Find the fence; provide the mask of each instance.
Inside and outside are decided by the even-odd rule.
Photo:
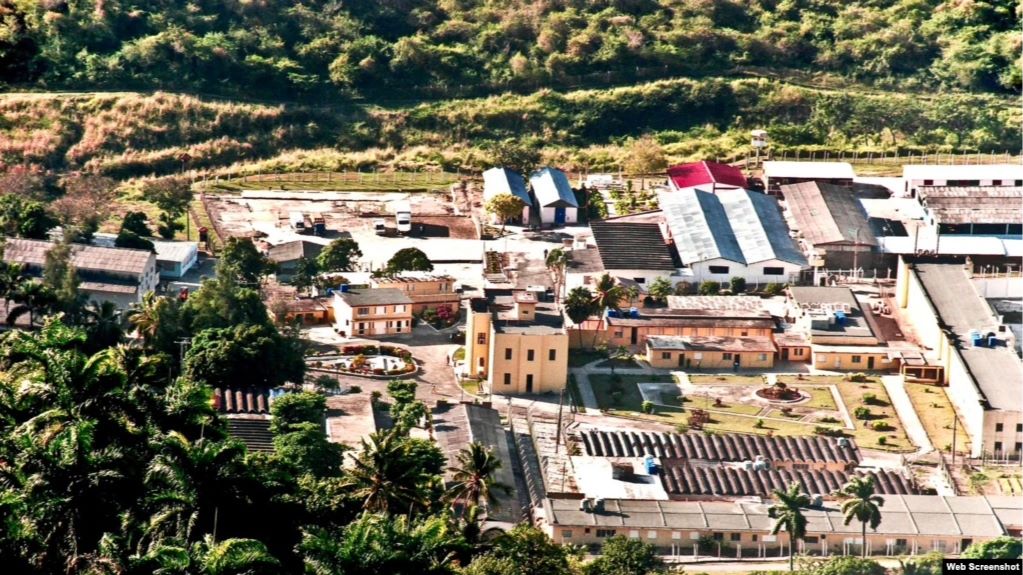
[[[802,150],[797,148],[792,150],[782,150],[769,154],[768,160],[783,161],[835,161],[856,164],[889,164],[895,166],[907,164],[934,164],[943,165],[1020,163],[1022,157],[1007,151],[1003,153],[995,153],[939,152],[927,153],[920,151],[855,151],[833,150]],[[747,163],[752,159],[746,158]]]

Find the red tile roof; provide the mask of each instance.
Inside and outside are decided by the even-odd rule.
[[[715,183],[742,188],[747,188],[747,181],[740,169],[725,164],[703,161],[694,163],[676,165],[668,168],[667,172],[669,177],[678,189]]]

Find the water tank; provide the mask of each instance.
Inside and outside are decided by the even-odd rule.
[[[850,444],[848,438],[843,437],[839,437],[837,441],[837,445],[842,448],[848,448]]]
[[[994,336],[992,335],[987,337],[987,347],[989,347],[993,348],[999,345],[999,340]]]
[[[656,474],[657,470],[657,467],[654,459],[652,455],[647,455],[644,460],[644,464],[646,472],[651,475]]]
[[[842,311],[834,311],[835,322],[838,327],[842,327],[846,325],[846,314]]]
[[[811,500],[811,507],[815,507],[818,508],[823,506],[823,496],[819,494],[814,494]]]
[[[750,460],[746,460],[742,462],[742,469],[749,471],[753,469],[753,462]]]
[[[596,498],[593,503],[594,505],[594,512],[599,513],[604,513],[604,498]]]
[[[348,293],[349,291],[349,285],[347,284],[342,284],[340,287],[341,294],[342,293]]]
[[[606,312],[606,316],[610,318],[614,318],[618,317],[618,313],[616,310],[608,308]]]
[[[629,314],[631,318],[638,318],[639,316],[639,309],[636,307],[630,307]]]
[[[590,507],[590,500],[587,498],[582,498],[579,503],[579,510],[585,512],[590,512],[591,508]]]
[[[763,460],[758,460],[753,463],[753,470],[756,471],[766,470],[770,468],[767,462]]]

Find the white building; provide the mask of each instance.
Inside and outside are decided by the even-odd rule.
[[[669,232],[683,264],[691,268],[694,281],[701,283],[705,281],[728,282],[733,276],[744,277],[749,284],[776,283],[791,283],[796,281],[801,270],[807,267],[807,261],[790,235],[776,200],[764,194],[743,190],[724,190],[712,193],[691,189],[659,194],[659,201],[667,221]]]
[[[903,178],[905,193],[912,197],[916,196],[917,188],[924,186],[939,186],[958,187],[981,186],[1023,186],[1023,166],[1016,164],[964,165],[917,165],[903,166]]]
[[[824,182],[841,186],[851,186],[855,177],[855,173],[851,165],[846,162],[831,162],[765,161],[764,166],[764,177],[766,190],[772,194],[779,194],[781,185],[804,183],[813,181]]]
[[[561,171],[554,168],[546,167],[530,175],[530,181],[536,201],[535,205],[539,210],[539,217],[541,224],[550,225],[556,225],[575,224],[578,220],[578,203],[566,175]]]
[[[159,279],[155,254],[145,250],[100,247],[89,245],[71,244],[71,264],[77,272],[80,292],[88,295],[90,299],[99,302],[109,301],[123,309],[140,302],[145,294],[156,289]],[[40,276],[45,266],[45,254],[54,246],[55,242],[17,238],[7,238],[4,245],[3,258],[6,262],[23,264],[29,276]]]
[[[182,277],[197,263],[198,255],[198,242],[190,242],[158,241],[154,239],[153,244],[156,251],[157,264],[161,278],[178,279]]]
[[[529,221],[529,212],[532,201],[528,192],[525,180],[522,176],[515,172],[506,168],[500,168],[494,167],[483,172],[484,186],[483,194],[484,202],[488,202],[496,196],[504,194],[512,195],[522,201],[524,205],[521,215],[516,219],[525,224]],[[496,215],[491,214],[491,223],[500,224]]]

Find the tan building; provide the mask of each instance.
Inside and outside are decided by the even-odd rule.
[[[864,346],[875,346],[880,343],[871,324],[851,289],[844,287],[789,287],[787,291],[787,315],[794,319],[796,329],[804,333],[812,344]]]
[[[652,336],[757,337],[771,337],[775,328],[775,322],[768,312],[763,310],[693,309],[644,308],[633,311],[624,310],[599,319],[590,319],[582,324],[582,337],[572,339],[578,345],[588,347],[593,344],[595,335],[598,343],[603,342],[610,346],[645,346],[647,338]]]
[[[711,369],[748,369],[773,367],[776,349],[770,337],[679,336],[647,336],[646,341],[646,359],[654,368]]]
[[[812,345],[813,366],[817,369],[835,371],[877,371],[898,369],[900,364],[900,353],[885,347]]]
[[[465,376],[484,379],[489,392],[496,394],[532,394],[561,391],[567,383],[569,337],[564,328],[561,315],[552,304],[538,302],[534,294],[527,292],[516,292],[512,295],[473,300],[470,306],[466,329]]]
[[[404,292],[412,300],[412,314],[419,314],[428,309],[436,310],[441,307],[446,307],[452,312],[457,314],[460,307],[460,294],[455,291],[455,281],[452,277],[443,275],[417,275],[412,273],[389,277],[373,278],[370,282],[371,287],[377,289],[396,289]]]
[[[545,499],[542,529],[558,544],[600,545],[609,537],[622,536],[650,543],[663,553],[680,556],[717,555],[720,546],[721,557],[775,557],[788,552],[789,538],[783,534],[770,535],[773,520],[767,514],[772,502],[631,500],[614,499],[594,500]],[[866,530],[866,554],[878,556],[916,555],[936,551],[949,555],[957,555],[970,544],[986,541],[1007,534],[1012,527],[1018,528],[1023,511],[1023,497],[967,497],[912,495],[886,495],[881,521],[876,530]],[[797,542],[797,551],[816,556],[861,555],[861,527],[855,522],[846,525],[840,509],[835,504],[802,510],[807,522],[805,540]],[[700,540],[714,543],[701,549]]]
[[[972,456],[992,455],[998,458],[1019,458],[1023,448],[1023,363],[1013,351],[1014,339],[1012,332],[979,293],[970,278],[970,271],[961,263],[912,263],[900,258],[896,289],[896,299],[902,313],[912,323],[922,346],[930,350],[928,361],[943,367],[942,380],[949,388],[947,394],[955,406],[971,439]]]
[[[403,291],[392,289],[349,289],[346,285],[334,293],[333,305],[335,321],[334,329],[344,337],[378,337],[394,335],[406,335],[411,333],[412,311],[412,301]]]

